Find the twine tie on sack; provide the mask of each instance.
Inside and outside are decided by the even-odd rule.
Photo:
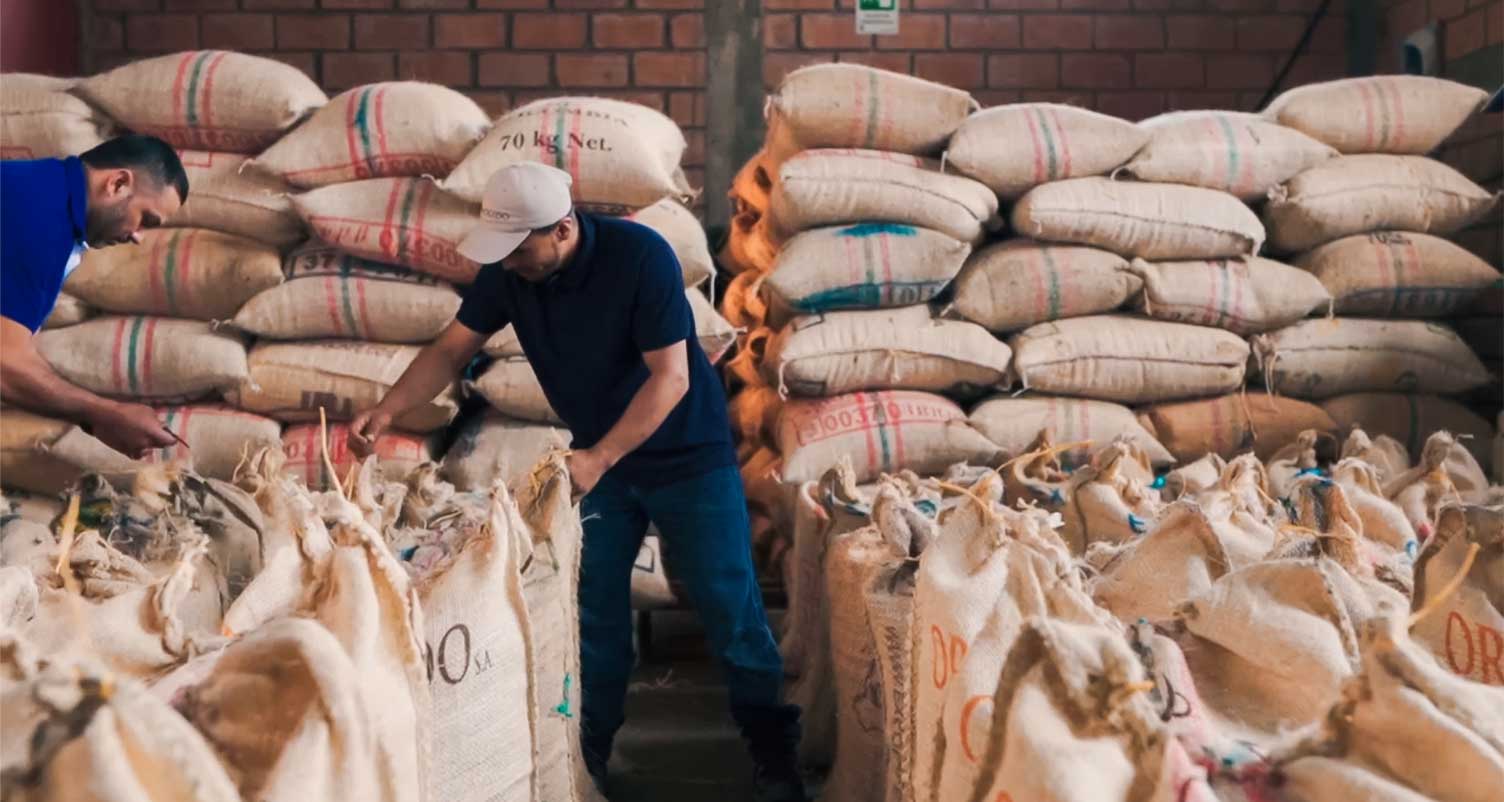
[[[1434,612],[1452,595],[1460,588],[1470,571],[1481,548],[1479,543],[1470,543],[1461,567],[1436,596],[1429,601],[1420,609],[1411,614],[1407,619],[1406,630],[1411,629]]]

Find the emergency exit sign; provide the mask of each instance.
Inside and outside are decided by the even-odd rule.
[[[899,23],[898,0],[859,0],[856,12],[856,30],[858,34],[895,35],[899,33]]]

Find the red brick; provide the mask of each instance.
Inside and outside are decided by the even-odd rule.
[[[1206,60],[1206,87],[1210,89],[1264,89],[1273,81],[1275,67],[1273,56],[1257,54],[1226,53],[1207,55]]]
[[[1023,18],[1022,44],[1024,49],[1043,50],[1091,50],[1091,18],[1086,16],[1066,15],[1030,15]]]
[[[510,87],[525,87],[548,86],[552,81],[549,55],[539,53],[487,52],[479,54],[477,68],[477,85],[485,87],[501,86]]]
[[[594,15],[591,21],[591,36],[594,47],[604,49],[640,49],[662,47],[665,41],[665,20],[662,14],[627,14],[603,13]]]
[[[1131,0],[1061,0],[1060,9],[1065,10],[1125,11],[1131,8]]]
[[[1167,47],[1172,50],[1232,50],[1236,44],[1236,21],[1225,16],[1203,15],[1173,15],[1166,17]]]
[[[405,14],[354,14],[354,48],[358,50],[412,50],[427,49],[429,45],[429,19],[427,15]]]
[[[1058,8],[1058,0],[988,0],[988,8],[995,10],[1054,10]]]
[[[1232,91],[1182,91],[1168,93],[1166,106],[1167,110],[1204,110],[1208,109],[1225,110],[1239,110],[1240,106],[1237,93]]]
[[[985,63],[983,53],[921,53],[914,56],[914,74],[919,77],[966,90],[985,86]]]
[[[636,0],[635,4],[637,8],[644,9],[681,10],[704,9],[704,0]]]
[[[1129,56],[1120,53],[1069,53],[1061,55],[1061,86],[1069,88],[1096,89],[1124,89],[1133,87],[1133,65]]]
[[[415,10],[451,10],[466,9],[470,7],[470,0],[398,0],[398,7],[402,9]]]
[[[317,7],[317,0],[241,0],[241,8],[248,11],[264,10],[268,11],[279,10],[311,10]]]
[[[554,0],[554,7],[560,9],[574,9],[589,10],[625,8],[628,4],[628,0]]]
[[[265,57],[291,66],[318,82],[317,54],[310,52],[275,52],[263,54]]]
[[[968,48],[997,50],[1016,49],[1020,46],[1020,36],[1021,24],[1018,16],[1009,14],[956,14],[951,16],[949,35],[951,48]]]
[[[511,109],[511,101],[509,93],[497,91],[471,91],[464,93],[486,112],[487,116],[494,119],[503,115]]]
[[[556,57],[557,82],[564,87],[592,87],[625,86],[628,82],[629,67],[627,56],[619,54],[604,54],[594,53],[572,54],[559,53]]]
[[[398,61],[398,74],[401,79],[433,82],[451,87],[465,87],[473,85],[473,74],[471,54],[467,52],[444,51],[401,52]]]
[[[439,14],[434,16],[434,47],[439,48],[498,49],[505,48],[507,43],[507,16],[500,13],[468,13],[464,14]]]
[[[769,50],[789,50],[798,47],[798,16],[794,14],[769,14],[763,18],[763,43],[765,48]]]
[[[1172,10],[1172,4],[1171,0],[1134,0],[1133,5],[1134,9],[1140,11],[1149,11],[1162,12]]]
[[[1001,90],[990,89],[973,92],[973,96],[983,108],[1016,103],[1020,102],[1021,93],[1015,90]]]
[[[763,60],[763,79],[765,88],[770,89],[776,88],[787,74],[801,67],[814,64],[835,62],[834,53],[805,52],[793,51],[791,52],[770,52],[765,54]]]
[[[654,90],[629,89],[625,90],[611,90],[592,93],[596,96],[608,98],[641,105],[665,113],[665,107],[664,93]]]
[[[829,10],[835,7],[835,0],[764,0],[763,7],[765,11],[786,10],[792,11],[797,10]]]
[[[911,54],[907,52],[891,52],[869,51],[867,52],[844,52],[839,55],[839,62],[858,64],[898,73],[907,74],[911,72]]]
[[[946,48],[946,38],[947,23],[946,16],[942,14],[911,14],[901,19],[899,33],[892,36],[876,36],[877,48],[884,50],[942,50]]]
[[[1462,17],[1468,7],[1466,0],[1431,0],[1429,6],[1431,19],[1447,21]]]
[[[198,32],[198,16],[188,14],[153,14],[129,16],[126,20],[126,42],[129,49],[138,52],[161,52],[193,49],[199,47]]]
[[[1250,51],[1278,51],[1289,52],[1299,41],[1306,26],[1306,20],[1302,17],[1289,15],[1242,17],[1238,21],[1237,42],[1239,49]]]
[[[1053,89],[1059,87],[1059,60],[1057,54],[999,54],[989,55],[987,65],[988,87],[1010,89]]]
[[[1308,14],[1313,13],[1322,4],[1323,0],[1276,0],[1276,5],[1275,10],[1281,12],[1288,12]]]
[[[1455,59],[1485,47],[1488,43],[1487,16],[1487,9],[1477,9],[1461,18],[1445,24],[1444,32],[1445,50],[1445,61],[1449,64]]]
[[[800,16],[800,43],[806,49],[838,49],[861,50],[870,49],[873,36],[858,35],[855,31],[853,15],[843,14],[806,14]]]
[[[670,23],[671,43],[674,48],[681,49],[690,49],[706,47],[706,41],[703,14],[682,14],[673,16]]]
[[[1206,85],[1203,58],[1197,54],[1176,53],[1148,54],[1136,54],[1134,73],[1136,86],[1144,89],[1200,88]]]
[[[97,52],[119,51],[124,49],[124,25],[122,19],[115,17],[96,16],[91,23],[91,49]]]
[[[583,14],[522,13],[513,16],[513,47],[519,49],[564,50],[582,48],[586,45],[587,16]]]
[[[1308,51],[1318,53],[1345,53],[1347,48],[1347,37],[1348,21],[1345,16],[1337,15],[1329,15],[1318,22],[1308,45]]]
[[[97,12],[143,11],[156,11],[161,9],[161,0],[94,0],[93,9]]]
[[[685,166],[703,166],[705,162],[705,132],[701,129],[684,131],[687,146],[682,161]]]
[[[1308,53],[1301,56],[1292,66],[1281,88],[1288,88],[1316,82],[1334,80],[1345,76],[1347,67],[1345,54],[1320,54]]]
[[[548,0],[476,0],[476,7],[480,9],[519,10],[544,9],[548,8]]]
[[[347,49],[350,44],[350,19],[348,15],[321,15],[278,15],[275,21],[276,45],[280,49],[339,50]]]
[[[919,10],[978,10],[986,8],[986,0],[912,0],[912,8]]]
[[[633,54],[633,76],[636,85],[646,87],[702,87],[706,78],[706,57],[704,53],[692,52],[643,52]]]
[[[683,127],[691,127],[704,126],[707,122],[706,97],[704,92],[694,91],[690,92],[673,92],[669,94],[668,103],[668,113],[675,123]]]
[[[1146,50],[1163,49],[1165,44],[1163,19],[1157,15],[1105,15],[1094,18],[1094,47],[1099,50]]]
[[[1096,107],[1098,111],[1132,121],[1137,121],[1163,113],[1165,109],[1165,99],[1163,93],[1153,92],[1136,92],[1106,92],[1098,95]]]
[[[1504,2],[1494,2],[1493,5],[1487,7],[1487,28],[1489,32],[1488,44],[1493,45],[1504,43]]]
[[[205,14],[201,21],[201,41],[203,47],[236,50],[269,50],[275,46],[273,16],[269,14],[239,13],[223,14]]]
[[[325,9],[354,10],[374,10],[389,9],[394,6],[394,0],[320,0],[320,8]]]
[[[235,10],[237,0],[164,0],[164,8],[168,11],[218,11]]]
[[[1504,166],[1504,149],[1498,139],[1479,141],[1459,146],[1449,147],[1443,157],[1444,162],[1474,181],[1485,181],[1499,175]]]
[[[1205,10],[1207,4],[1205,0],[1169,0],[1170,4],[1170,10],[1175,11],[1200,11]]]
[[[1273,10],[1274,0],[1206,0],[1207,10],[1246,13],[1267,12]]]
[[[1388,8],[1381,19],[1380,26],[1380,34],[1386,33],[1396,41],[1425,26],[1429,20],[1428,0],[1408,0]]]
[[[368,83],[396,79],[395,54],[387,53],[349,53],[329,52],[321,55],[322,67],[322,84],[332,90],[340,90]]]

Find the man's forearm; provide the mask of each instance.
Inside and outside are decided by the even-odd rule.
[[[85,422],[115,403],[69,382],[59,376],[36,351],[18,350],[0,362],[0,399],[6,404],[13,404],[38,411],[53,417]]]
[[[431,401],[453,381],[463,365],[455,363],[455,358],[439,348],[429,346],[424,348],[399,378],[390,391],[380,402],[379,409],[396,417]]]
[[[653,374],[637,391],[620,419],[593,448],[603,457],[609,467],[640,446],[660,427],[688,390],[688,379],[680,374]]]

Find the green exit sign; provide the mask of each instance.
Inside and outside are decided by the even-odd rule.
[[[859,35],[896,35],[899,31],[897,0],[859,0],[856,12],[856,30]]]

